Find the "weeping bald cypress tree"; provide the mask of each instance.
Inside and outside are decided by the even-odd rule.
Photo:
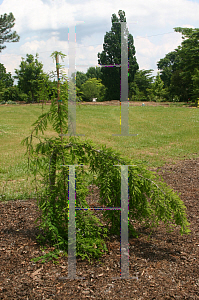
[[[69,181],[68,183],[69,169],[65,165],[85,165],[88,167],[86,171],[82,166],[76,166],[76,207],[83,208],[89,207],[85,197],[90,194],[88,187],[91,182],[99,187],[100,195],[100,204],[109,207],[121,207],[121,169],[115,167],[116,164],[127,165],[131,165],[128,172],[129,176],[128,180],[129,190],[129,231],[131,235],[138,237],[139,233],[135,229],[133,225],[133,219],[151,228],[158,226],[159,222],[163,221],[169,230],[173,226],[180,225],[180,234],[186,234],[190,232],[189,228],[189,224],[186,217],[186,208],[178,194],[168,187],[158,175],[146,169],[141,161],[131,161],[130,159],[122,157],[121,154],[103,145],[96,146],[91,140],[81,141],[79,137],[65,136],[59,136],[68,133],[68,90],[64,84],[60,85],[58,80],[58,98],[52,101],[49,111],[41,115],[33,125],[33,129],[30,135],[21,142],[27,146],[28,162],[29,167],[35,176],[39,173],[42,177],[41,183],[44,184],[37,197],[37,203],[41,213],[40,224],[37,226],[44,231],[38,235],[38,242],[43,243],[48,241],[55,249],[54,251],[49,253],[44,256],[44,260],[48,257],[58,258],[58,252],[61,250],[67,253],[68,247],[68,193]],[[106,222],[107,226],[104,226],[92,211],[88,211],[76,210],[77,245],[76,243],[77,256],[90,259],[98,258],[107,251],[106,241],[111,234],[120,235],[120,216],[118,211],[103,211],[103,217]],[[58,135],[56,138],[42,138],[38,136],[38,131],[44,132],[46,129],[49,122]],[[33,138],[39,139],[38,144],[33,148]],[[57,59],[57,55],[64,55],[60,52],[54,52],[52,55]],[[56,63],[57,68],[60,68],[60,64]],[[58,78],[60,77],[58,69],[57,74]]]

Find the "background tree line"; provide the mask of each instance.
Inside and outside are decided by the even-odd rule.
[[[153,70],[140,70],[136,58],[133,36],[125,29],[124,34],[128,39],[128,49],[129,71],[128,81],[129,89],[129,101],[175,101],[186,102],[188,99],[194,103],[199,97],[199,29],[175,27],[175,32],[181,32],[183,41],[179,47],[170,53],[166,54],[164,58],[160,59],[157,65],[159,71],[157,76],[152,76]],[[32,54],[26,54],[26,61],[23,57],[19,67],[20,68],[15,70],[16,75],[12,76],[10,72],[6,74],[6,69],[3,64],[0,64],[0,101],[6,101],[10,100],[15,101],[38,102],[42,100],[50,100],[54,97],[57,97],[57,80],[51,81],[52,73],[47,74],[43,72],[43,64],[38,61],[38,53],[35,59]],[[86,73],[76,71],[76,92],[78,100],[88,101],[92,101],[92,98],[97,98],[97,101],[120,100],[120,84],[121,68],[113,67],[109,68],[99,67],[90,67]],[[124,11],[118,10],[119,19],[114,13],[111,19],[112,25],[111,30],[105,34],[103,47],[103,51],[97,54],[98,58],[98,64],[107,65],[121,64],[121,24],[113,22],[122,22],[126,20]],[[8,34],[14,25],[14,17],[12,13],[6,14],[0,17],[0,52],[7,47],[1,45],[7,41],[18,42],[20,37],[16,33]],[[62,88],[68,89],[68,81],[62,82]],[[75,72],[70,80],[75,84]],[[18,84],[14,85],[13,77],[18,80]]]

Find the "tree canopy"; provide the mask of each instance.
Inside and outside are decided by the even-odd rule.
[[[0,63],[0,85],[1,89],[3,87],[7,87],[5,88],[13,86],[14,80],[13,81],[12,76],[10,72],[6,73],[6,69],[3,64]]]
[[[88,78],[86,74],[82,72],[78,71],[76,73],[76,88],[77,86],[80,90],[81,89],[81,85],[88,80]],[[72,76],[72,80],[75,84],[75,73],[72,73],[71,78]]]
[[[118,11],[119,18],[117,18],[116,14],[113,14],[111,19],[112,23],[111,31],[106,33],[103,46],[104,50],[100,53],[98,53],[98,63],[104,65],[108,65],[121,64],[121,24],[113,22],[126,22],[125,12],[121,10]],[[120,89],[121,67],[102,67],[101,71],[102,73],[101,80],[102,78],[102,83],[107,89],[106,100],[120,100]],[[132,34],[128,34],[128,29],[124,29],[124,36],[128,36],[128,49],[129,71],[129,82],[133,82],[136,71],[139,67],[135,55],[135,50],[133,38]]]
[[[34,56],[31,54],[26,54],[26,60],[25,62],[23,57],[20,65],[20,69],[15,69],[15,73],[18,75],[12,76],[17,79],[18,79],[18,83],[19,89],[23,91],[24,93],[29,94],[33,101],[36,99],[39,87],[39,82],[44,79],[43,74],[44,74],[42,69],[44,65],[37,60],[38,56],[38,53],[36,53],[36,58],[34,62]]]
[[[129,95],[129,100],[140,101],[177,101],[186,102],[188,99],[197,102],[199,95],[199,90],[198,86],[199,78],[199,28],[189,28],[175,27],[174,30],[182,34],[183,43],[174,50],[168,53],[156,63],[161,76],[157,75],[154,84],[151,72],[154,70],[139,70],[139,66],[136,59],[133,36],[129,33],[127,27],[121,34],[121,23],[126,21],[125,12],[119,9],[118,16],[112,13],[111,22],[112,22],[111,31],[107,32],[104,37],[103,51],[97,54],[98,58],[98,63],[102,65],[121,65],[121,35],[122,33],[128,42],[128,57],[129,69],[128,73]],[[0,63],[0,76],[1,100],[7,101],[7,99],[29,99],[38,101],[40,97],[47,99],[51,99],[57,96],[56,81],[49,81],[50,75],[43,73],[43,64],[37,61],[38,53],[35,60],[33,54],[26,54],[26,62],[23,57],[19,70],[15,69],[16,76],[12,76],[18,79],[17,88],[13,88],[13,80],[10,72],[6,73],[5,67]],[[121,71],[121,67],[90,67],[86,73],[76,71],[76,86],[77,100],[88,101],[88,94],[96,94],[90,90],[94,88],[96,82],[100,81],[103,87],[100,91],[99,101],[120,100]],[[5,42],[17,42],[20,38],[15,31],[11,33],[11,29],[15,24],[15,18],[11,12],[9,15],[5,14],[0,16],[0,52],[7,47],[1,45]],[[71,82],[75,83],[75,74],[73,72]],[[86,84],[89,79],[96,79],[97,81],[93,80]],[[85,89],[86,85],[90,91]],[[18,96],[20,92],[23,97]],[[64,87],[67,88],[67,82]]]
[[[154,76],[151,74],[153,70],[151,69],[149,70],[137,70],[135,74],[134,81],[132,82],[130,82],[129,89],[129,98],[130,100],[141,101],[147,101],[151,100],[149,90],[151,87],[153,80]]]
[[[96,78],[97,80],[101,79],[102,76],[101,67],[98,67],[94,68],[96,67],[91,67],[87,70],[86,75],[88,78]]]
[[[15,30],[13,33],[9,34],[11,32],[11,28],[13,28],[15,24],[15,22],[14,24],[15,19],[12,13],[11,12],[8,16],[5,12],[5,14],[0,16],[0,52],[7,47],[5,46],[1,46],[4,42],[18,42],[20,38],[18,34],[17,34]]]
[[[13,85],[14,79],[13,81],[12,76],[10,72],[8,73],[6,73],[6,69],[3,64],[0,63],[0,100],[4,100],[4,94],[6,89],[13,86]]]
[[[104,86],[101,84],[101,80],[102,79],[98,80],[95,78],[89,78],[82,86],[82,90],[85,97],[88,98],[89,101],[92,101],[92,98],[96,98],[95,97],[99,99],[104,95],[106,90]]]
[[[164,87],[167,87],[171,97],[177,96],[180,101],[186,101],[191,98],[193,101],[196,96],[199,97],[199,95],[196,91],[196,87],[193,80],[196,80],[194,76],[197,76],[199,68],[199,59],[198,61],[199,53],[199,29],[185,28],[177,27],[173,29],[177,32],[182,33],[182,37],[183,41],[179,47],[173,51],[169,53],[162,59],[157,63],[158,69],[161,70],[161,78],[164,83]]]

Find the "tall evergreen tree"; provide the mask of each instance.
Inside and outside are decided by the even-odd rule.
[[[113,14],[111,19],[112,23],[111,31],[106,33],[103,46],[104,50],[100,53],[98,53],[98,63],[104,65],[108,65],[121,64],[121,24],[113,22],[126,22],[125,12],[121,10],[118,11],[119,18],[117,18],[116,14]],[[102,74],[101,79],[102,79],[102,83],[107,89],[106,100],[120,100],[120,89],[121,71],[121,67],[102,67],[101,70]],[[124,31],[124,36],[128,37],[128,52],[129,70],[129,74],[128,81],[129,83],[134,80],[134,76],[136,72],[139,68],[135,55],[135,49],[134,45],[133,36],[128,33],[127,27]]]
[[[11,30],[11,28],[15,25],[14,21],[16,20],[11,12],[8,16],[5,12],[5,14],[0,16],[0,51],[1,53],[1,50],[6,48],[6,46],[1,46],[4,42],[18,42],[20,38],[15,31],[13,33],[9,34]]]

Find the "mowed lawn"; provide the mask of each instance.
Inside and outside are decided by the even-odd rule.
[[[167,163],[174,163],[180,160],[195,158],[199,156],[199,108],[175,107],[149,107],[145,102],[146,106],[129,107],[129,134],[139,134],[136,136],[112,136],[121,133],[120,124],[120,106],[84,105],[76,106],[76,133],[86,135],[81,138],[81,140],[90,139],[96,144],[98,149],[100,144],[105,144],[121,153],[123,157],[128,157],[133,160],[142,160],[148,168],[161,166]],[[4,105],[0,106],[0,200],[23,199],[27,199],[30,197],[35,197],[35,186],[30,184],[34,177],[28,169],[28,160],[24,155],[26,151],[26,146],[21,145],[21,141],[30,134],[33,127],[31,126],[37,119],[42,112],[42,104],[21,106],[19,105]],[[45,137],[57,137],[57,133],[49,126],[44,134]],[[44,105],[44,112],[48,111],[50,107],[49,105]],[[43,133],[38,133],[41,137]],[[37,144],[36,138],[34,144]]]

